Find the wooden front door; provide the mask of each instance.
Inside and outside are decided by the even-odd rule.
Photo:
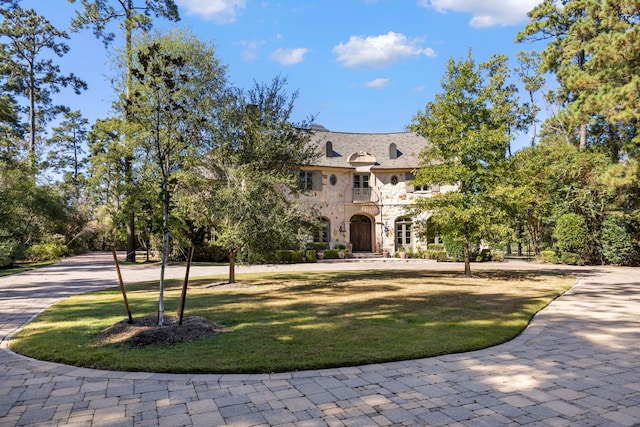
[[[353,246],[352,249],[355,252],[372,252],[372,240],[371,221],[368,217],[361,215],[354,215],[350,221],[350,238]]]

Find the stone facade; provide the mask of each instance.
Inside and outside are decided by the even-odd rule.
[[[430,197],[439,191],[450,191],[456,187],[433,186],[429,188],[414,188],[409,182],[413,177],[412,172],[419,167],[419,153],[426,144],[425,139],[411,132],[374,134],[331,132],[323,128],[315,128],[311,139],[322,155],[315,164],[301,171],[301,180],[306,182],[308,190],[300,200],[316,209],[319,215],[326,222],[326,232],[320,233],[314,239],[328,241],[331,247],[340,244],[350,245],[354,253],[393,254],[403,246],[408,251],[426,247],[428,242],[420,238],[420,229],[426,225],[428,214],[410,218],[407,209],[418,197]]]

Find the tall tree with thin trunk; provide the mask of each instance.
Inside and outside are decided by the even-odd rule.
[[[66,32],[56,29],[48,20],[41,16],[33,9],[23,9],[16,0],[7,9],[0,9],[3,19],[0,25],[0,48],[3,60],[0,64],[0,75],[3,80],[3,88],[6,92],[27,98],[28,105],[25,109],[28,115],[28,150],[35,155],[37,147],[37,133],[53,117],[64,108],[53,104],[52,95],[59,92],[64,87],[70,87],[78,94],[86,88],[86,84],[72,73],[66,76],[51,58],[51,54],[62,58],[70,48],[62,41],[69,38]]]
[[[586,49],[589,42],[594,36],[599,23],[593,19],[594,7],[598,7],[601,2],[590,0],[558,0],[545,0],[529,12],[529,22],[523,30],[516,36],[516,42],[535,41],[548,41],[547,45],[540,55],[542,59],[541,68],[543,72],[549,71],[555,74],[563,90],[558,92],[562,97],[567,106],[566,112],[571,114],[577,123],[578,147],[583,151],[587,146],[587,132],[591,114],[581,107],[584,95],[590,90],[584,83],[588,76],[588,62],[590,58],[590,54]]]
[[[531,147],[535,146],[537,135],[537,116],[541,109],[536,99],[536,93],[541,90],[544,85],[546,80],[539,70],[541,63],[540,55],[534,51],[529,52],[520,50],[517,54],[518,66],[515,70],[526,91],[529,96],[529,100],[527,104],[527,113],[531,136]]]
[[[109,24],[115,21],[121,21],[124,29],[126,68],[125,96],[128,100],[131,92],[132,78],[131,72],[133,65],[133,33],[135,29],[147,31],[152,27],[151,15],[174,21],[180,20],[177,6],[173,0],[147,0],[143,1],[127,0],[81,0],[82,7],[72,22],[72,29],[77,30],[85,28],[91,28],[98,39],[102,40],[106,48],[115,38],[115,34],[109,30]],[[126,261],[135,262],[136,239],[135,234],[135,213],[133,200],[135,183],[133,177],[132,164],[133,160],[132,147],[129,147],[129,137],[124,142],[127,147],[125,151],[125,188],[126,198],[124,207],[127,217],[126,225],[127,245]],[[77,0],[67,0],[72,4]],[[129,117],[125,117],[125,121],[129,121]]]

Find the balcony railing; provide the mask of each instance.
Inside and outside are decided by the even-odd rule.
[[[372,200],[372,193],[371,188],[354,188],[353,191],[353,202],[371,202]]]

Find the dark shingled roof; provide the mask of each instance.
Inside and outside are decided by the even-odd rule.
[[[419,154],[426,144],[426,139],[412,132],[387,133],[352,133],[334,132],[324,129],[314,128],[312,134],[311,141],[317,145],[322,156],[316,161],[317,166],[351,168],[357,166],[348,160],[352,154],[362,152],[372,155],[375,159],[375,163],[372,169],[417,169],[419,162]],[[326,157],[327,142],[331,142],[333,153],[330,157]],[[392,158],[391,144],[395,144],[396,150],[396,159]]]

